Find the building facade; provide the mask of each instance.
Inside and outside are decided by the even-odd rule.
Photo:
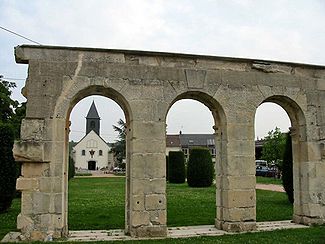
[[[114,166],[114,161],[113,154],[109,152],[111,148],[109,146],[100,136],[100,118],[94,102],[93,102],[86,117],[86,134],[73,148],[73,156],[75,163],[75,167],[78,169],[96,170],[103,169],[110,169]]]

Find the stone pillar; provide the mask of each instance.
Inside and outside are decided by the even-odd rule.
[[[217,162],[216,193],[216,207],[217,215],[215,223],[216,228],[224,230],[237,232],[254,230],[256,227],[256,197],[255,186],[256,182],[255,177],[255,159],[254,128],[252,123],[245,122],[245,116],[237,121],[231,121],[227,122],[226,135],[219,135],[217,142],[220,149],[216,150],[221,153],[220,162]]]
[[[132,138],[130,138],[130,160],[128,172],[130,174],[129,181],[129,191],[128,195],[129,199],[129,208],[128,212],[129,218],[128,223],[129,235],[136,237],[163,237],[167,235],[166,218],[166,183],[165,144],[165,122],[145,121],[138,120],[132,122]]]
[[[294,222],[307,225],[318,224],[325,224],[325,163],[324,142],[320,141],[301,141],[300,138],[305,138],[297,135],[298,131],[291,129],[291,133],[293,142],[293,172],[294,194],[294,211],[293,218]],[[312,136],[307,134],[307,138]]]
[[[54,123],[52,119],[33,119],[27,118],[22,121],[21,137],[21,141],[15,142],[14,151],[15,160],[22,163],[22,176],[18,178],[16,188],[22,191],[21,206],[21,212],[17,218],[17,227],[28,240],[43,240],[48,236],[59,238],[66,234],[66,227],[64,224],[64,216],[63,167],[65,151],[63,151],[64,147],[64,128],[65,120],[56,119]],[[56,133],[61,130],[62,133]]]

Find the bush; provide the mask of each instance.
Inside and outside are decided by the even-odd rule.
[[[166,156],[166,179],[168,179],[168,163],[169,159],[167,155]]]
[[[293,167],[292,148],[292,143],[290,134],[288,133],[286,137],[286,141],[283,159],[282,170],[282,183],[285,190],[287,194],[289,202],[292,203],[294,202],[294,195],[293,190],[294,192],[293,185]]]
[[[210,152],[207,148],[194,148],[190,150],[190,152],[189,159],[187,169],[187,181],[189,186],[192,187],[208,187],[212,185],[214,172],[213,167],[212,158]]]
[[[16,191],[15,189],[16,181],[16,163],[13,157],[13,152],[12,152],[14,140],[14,134],[13,129],[10,125],[0,123],[0,182],[0,213],[7,211],[10,207]]]
[[[168,170],[168,179],[170,183],[184,183],[185,181],[185,160],[184,153],[181,151],[171,151],[170,153],[169,151]]]
[[[68,176],[68,180],[69,180],[75,176],[75,163],[72,157],[70,155],[69,158],[69,167],[68,171],[69,169]]]

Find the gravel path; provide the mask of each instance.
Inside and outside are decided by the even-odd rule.
[[[267,190],[279,192],[285,192],[282,185],[268,184],[256,184],[256,189]]]

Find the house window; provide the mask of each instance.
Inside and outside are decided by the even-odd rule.
[[[188,148],[183,148],[182,150],[185,156],[189,155],[188,154]]]
[[[103,154],[102,150],[99,150],[99,156],[102,156]]]
[[[216,155],[216,150],[217,149],[214,148],[210,149],[210,150],[212,157],[215,157]]]
[[[85,150],[82,150],[82,156],[85,156]]]

